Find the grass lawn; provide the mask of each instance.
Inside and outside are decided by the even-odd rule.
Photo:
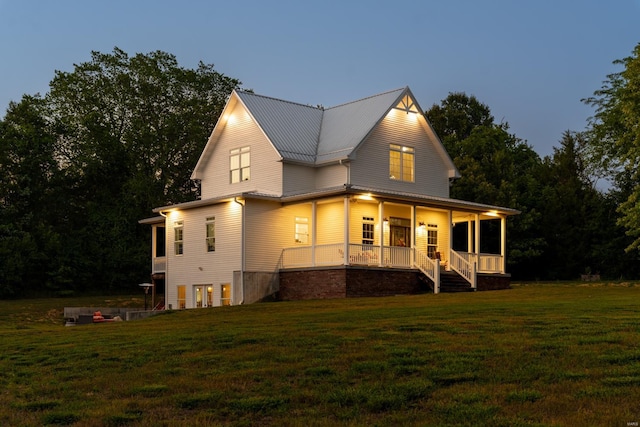
[[[63,306],[142,304],[142,298],[21,300],[0,302],[0,425],[155,426],[258,426],[460,425],[519,426],[628,426],[640,422],[640,282],[623,283],[589,283],[515,284],[510,291],[271,303],[169,312],[140,321],[65,327],[62,316]]]

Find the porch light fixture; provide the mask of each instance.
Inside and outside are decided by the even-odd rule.
[[[427,227],[426,226],[425,222],[421,221],[420,223],[419,221],[419,227],[423,228]]]
[[[497,212],[498,211],[493,210],[492,211],[484,212],[484,215],[492,217],[497,217],[499,216]]]

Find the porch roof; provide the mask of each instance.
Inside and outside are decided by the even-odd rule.
[[[357,186],[346,185],[314,191],[280,196],[253,191],[234,194],[223,197],[199,200],[155,208],[153,212],[158,213],[178,209],[190,209],[230,201],[236,199],[255,199],[270,200],[284,204],[297,203],[344,195],[358,195],[366,194],[376,199],[389,202],[406,202],[434,208],[458,210],[477,213],[491,212],[500,215],[518,215],[520,211],[509,208],[449,198],[433,196],[428,196],[411,193]]]

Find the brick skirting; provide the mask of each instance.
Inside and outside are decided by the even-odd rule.
[[[419,278],[420,274],[417,270],[406,270],[350,266],[345,267],[321,268],[298,270],[286,270],[280,271],[279,288],[277,299],[285,301],[289,300],[321,299],[386,296],[416,294],[425,291]],[[478,274],[478,291],[505,289],[510,288],[510,275],[498,275]]]
[[[378,268],[348,267],[340,267],[336,268],[280,271],[280,279],[279,300],[288,300],[317,299],[360,297],[389,296],[403,294],[415,294],[421,292],[421,284],[419,280],[419,273],[415,270],[405,270]]]

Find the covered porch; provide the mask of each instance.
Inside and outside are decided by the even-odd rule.
[[[465,279],[475,291],[478,286],[478,274],[506,275],[506,216],[513,212],[502,212],[497,208],[445,199],[447,203],[460,206],[446,206],[415,200],[395,200],[385,199],[366,193],[346,196],[338,200],[311,201],[305,204],[310,214],[310,220],[296,224],[296,245],[282,249],[279,265],[280,270],[330,267],[335,266],[356,266],[380,269],[401,269],[418,270],[433,282],[434,294],[440,291],[441,271],[453,271]],[[491,251],[480,251],[488,247]]]

